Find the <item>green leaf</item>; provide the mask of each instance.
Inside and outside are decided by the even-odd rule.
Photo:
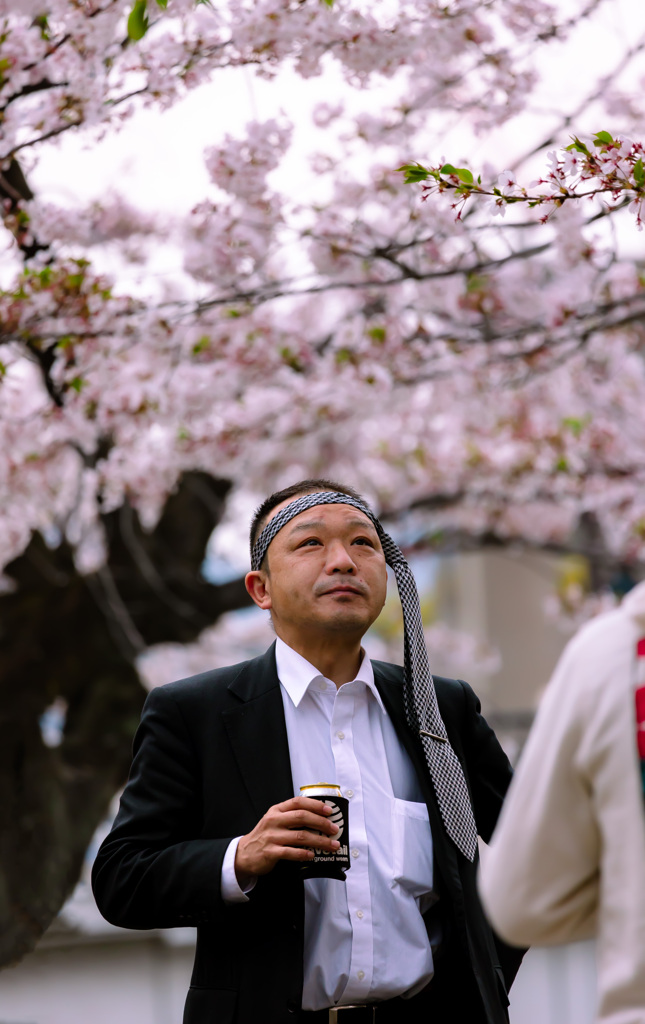
[[[303,368],[301,363],[296,353],[293,352],[288,346],[284,346],[279,351],[284,362],[292,369],[297,372],[302,372]]]
[[[594,138],[596,141],[596,145],[608,144],[612,144],[614,140],[610,133],[602,131],[595,134]]]
[[[86,382],[81,376],[75,376],[70,383],[70,387],[78,393],[80,393],[82,389]]]
[[[447,163],[442,166],[440,170],[442,174],[454,175],[458,175],[457,169],[451,164]]]
[[[642,158],[639,158],[634,167],[634,180],[637,186],[641,187],[645,186],[645,169]]]
[[[135,0],[135,4],[130,13],[127,24],[127,30],[129,38],[134,41],[137,41],[144,37],[148,29],[148,19],[146,10],[147,4],[147,0]]]
[[[376,326],[371,328],[367,332],[368,336],[373,340],[378,343],[383,343],[386,338],[386,329],[381,326]]]
[[[473,175],[471,171],[465,168],[457,168],[457,174],[460,180],[464,183],[468,185],[473,184],[474,180]]]
[[[51,39],[49,28],[48,18],[46,14],[41,14],[35,17],[32,24],[40,29],[41,39],[48,41]]]
[[[466,283],[466,289],[467,293],[475,293],[483,291],[488,287],[489,281],[484,275],[478,275],[473,273],[468,276]]]
[[[355,362],[353,354],[350,349],[346,348],[340,348],[335,354],[335,360],[337,364],[341,365],[345,363],[351,363]]]
[[[157,5],[163,10],[167,9],[168,0],[156,0]]]
[[[407,164],[397,168],[397,171],[404,173],[404,183],[414,183],[426,180],[429,176],[429,171],[417,162],[416,164]]]
[[[568,151],[575,150],[581,153],[588,154],[589,152],[587,146],[583,143],[576,137],[573,137],[573,142],[568,146],[564,148]]]
[[[334,0],[323,0],[323,1],[326,5],[327,6],[331,8],[334,4]]]
[[[210,346],[210,339],[207,335],[203,335],[192,347],[192,355],[198,355],[207,350]]]
[[[571,431],[576,438],[579,437],[582,431],[589,421],[589,417],[565,417],[562,422],[564,426],[571,430]]]

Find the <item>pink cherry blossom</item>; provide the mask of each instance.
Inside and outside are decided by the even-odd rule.
[[[129,500],[151,529],[183,470],[202,469],[258,493],[300,476],[322,472],[355,481],[386,516],[424,507],[424,533],[459,547],[493,536],[501,542],[566,550],[582,513],[594,511],[612,557],[645,561],[643,320],[645,293],[639,268],[615,248],[605,211],[626,201],[640,218],[641,123],[606,143],[582,136],[572,151],[567,136],[543,160],[538,184],[524,187],[523,167],[478,176],[465,158],[426,187],[424,204],[395,168],[442,135],[457,116],[479,133],[516,116],[537,88],[537,74],[525,54],[567,30],[556,4],[509,0],[486,6],[463,0],[450,5],[409,0],[391,5],[292,3],[282,0],[208,7],[173,0],[165,12],[149,4],[150,27],[140,42],[126,41],[127,0],[79,4],[58,0],[32,6],[4,2],[0,103],[5,105],[0,156],[9,182],[12,158],[28,173],[43,146],[67,132],[113,132],[143,104],[165,108],[224,68],[246,65],[269,78],[287,63],[307,79],[335,61],[347,90],[314,108],[311,120],[332,144],[311,155],[317,185],[313,198],[296,200],[280,175],[296,130],[286,116],[250,123],[210,146],[204,156],[212,188],[186,217],[144,215],[115,192],[84,208],[62,209],[12,185],[4,200],[5,243],[16,263],[15,277],[0,295],[0,564],[5,565],[25,548],[34,529],[72,543],[80,572],[94,572],[105,555],[101,516]],[[145,266],[161,244],[179,251],[182,273],[164,289],[151,283],[133,294],[117,270],[110,276],[98,270],[107,251]],[[353,103],[373,89],[379,103]]]

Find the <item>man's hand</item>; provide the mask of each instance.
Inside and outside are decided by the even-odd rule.
[[[306,862],[312,860],[314,848],[331,852],[339,848],[340,842],[331,838],[338,830],[338,826],[328,820],[328,815],[332,813],[332,809],[318,800],[302,797],[294,797],[270,808],[252,831],[239,840],[235,860],[235,871],[239,885],[243,888],[251,884],[255,877],[269,873],[279,860]],[[307,830],[314,830],[323,834],[317,835]]]

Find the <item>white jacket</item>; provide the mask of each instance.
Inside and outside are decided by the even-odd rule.
[[[516,945],[551,945],[597,936],[598,1000],[597,1021],[607,1024],[645,1024],[645,812],[636,742],[633,673],[637,639],[645,634],[645,582],[629,593],[619,608],[587,624],[566,646],[542,701],[479,876],[481,899],[494,927],[505,940]]]

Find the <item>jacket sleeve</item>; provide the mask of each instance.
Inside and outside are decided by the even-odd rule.
[[[464,737],[464,749],[476,823],[479,836],[488,844],[495,827],[513,775],[512,767],[494,732],[481,714],[481,703],[468,683],[459,680],[464,692],[466,707]]]
[[[464,695],[465,707],[463,736],[465,757],[478,833],[485,843],[489,842],[498,820],[513,774],[511,765],[494,732],[481,714],[480,702],[473,690],[466,682],[460,680]],[[509,991],[525,954],[524,942],[509,946],[493,929],[493,939],[504,978],[506,990]]]
[[[571,673],[570,652],[565,652],[539,710],[523,753],[495,834],[480,867],[479,884],[482,901],[491,921],[500,934],[513,943],[554,944],[587,938],[594,932],[598,887],[599,839],[588,783],[577,767],[577,754],[582,733],[584,708],[569,685]]]
[[[148,694],[134,742],[134,754],[130,777],[121,799],[120,808],[111,831],[102,844],[92,870],[92,886],[98,907],[107,920],[118,926],[141,929],[196,925],[216,920],[224,906],[221,895],[221,869],[226,850],[232,838],[201,839],[201,810],[199,799],[202,788],[201,771],[180,707],[163,686]]]

